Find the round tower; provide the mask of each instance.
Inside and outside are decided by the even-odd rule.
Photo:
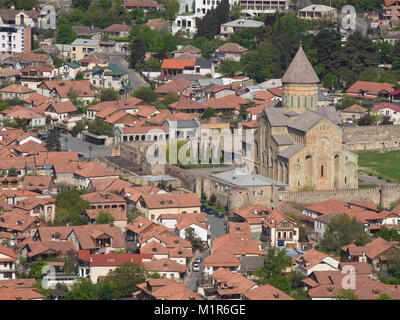
[[[318,103],[318,85],[320,81],[318,77],[303,50],[300,43],[300,47],[291,63],[282,78],[282,103],[283,107],[295,111],[299,111],[301,112],[308,108],[316,108]]]

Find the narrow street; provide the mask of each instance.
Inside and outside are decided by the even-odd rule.
[[[210,225],[210,229],[212,242],[217,238],[225,234],[226,234],[224,219],[216,217],[212,214],[207,214],[207,223]],[[189,275],[188,273],[189,279],[187,282],[187,287],[191,290],[195,292],[197,291],[197,280],[201,278],[201,274],[203,273],[204,269],[204,262],[205,258],[209,256],[211,252],[211,248],[202,252],[198,256],[202,258],[202,262],[199,265],[201,271],[192,272],[192,265],[190,266]],[[196,258],[194,256],[193,260]]]
[[[110,54],[110,63],[115,65],[125,71],[128,72],[129,79],[133,90],[146,86],[148,86],[147,82],[141,77],[139,73],[138,73],[132,69],[129,68],[129,65],[125,58],[125,54],[113,54],[115,55]]]

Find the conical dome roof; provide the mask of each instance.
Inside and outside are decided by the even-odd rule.
[[[301,45],[300,47],[291,63],[285,73],[282,79],[282,83],[293,83],[304,84],[319,83],[320,81],[312,66],[309,61],[304,52]]]

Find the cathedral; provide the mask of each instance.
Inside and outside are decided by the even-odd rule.
[[[274,101],[264,109],[258,120],[258,128],[256,132],[254,148],[255,156],[255,173],[259,174],[278,181],[287,184],[292,191],[301,190],[318,190],[358,188],[357,167],[357,155],[345,149],[341,139],[343,132],[338,114],[334,107],[318,107],[318,86],[320,81],[300,45],[299,49],[282,79],[282,101]]]

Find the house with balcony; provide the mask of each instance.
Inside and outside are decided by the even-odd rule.
[[[21,71],[21,84],[29,88],[36,90],[38,85],[42,82],[45,81],[53,80],[56,75],[57,69],[51,67],[33,66],[29,66],[24,68]]]
[[[89,202],[91,209],[103,209],[105,210],[110,209],[114,209],[119,208],[126,211],[126,200],[122,197],[114,193],[110,192],[92,192],[85,194],[81,195],[82,199]]]
[[[227,60],[230,60],[238,62],[241,58],[244,53],[248,51],[248,49],[241,46],[241,45],[234,43],[226,43],[221,46],[215,50],[214,55],[214,60],[219,62]]]
[[[16,279],[16,263],[18,259],[18,255],[11,249],[4,246],[0,245],[0,282],[3,280]]]
[[[323,5],[315,4],[313,4],[299,10],[298,15],[299,18],[308,20],[323,19],[331,19],[333,20],[337,18],[337,9],[335,8]]]
[[[71,61],[74,62],[78,62],[82,59],[87,55],[91,53],[97,52],[99,49],[99,45],[100,41],[98,40],[82,39],[77,39],[71,43]]]

